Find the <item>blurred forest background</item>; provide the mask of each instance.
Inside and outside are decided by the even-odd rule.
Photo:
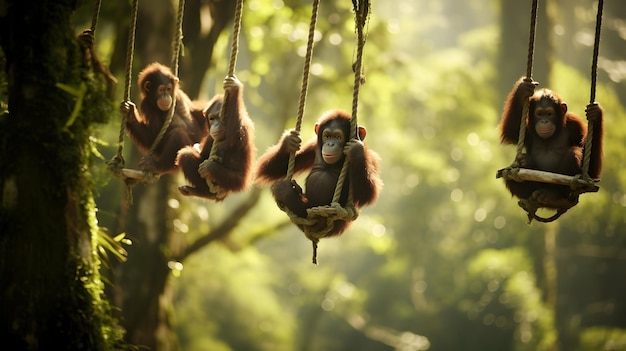
[[[349,231],[341,237],[320,241],[317,266],[311,263],[311,244],[275,204],[268,189],[255,187],[217,203],[181,196],[176,188],[185,182],[182,175],[164,176],[153,184],[138,184],[132,188],[133,203],[128,202],[125,184],[107,172],[105,161],[115,155],[121,118],[116,112],[96,129],[91,167],[100,235],[125,235],[133,244],[119,244],[127,253],[117,258],[110,250],[102,271],[107,281],[105,287],[128,342],[154,350],[214,351],[451,350],[575,351],[626,350],[626,70],[626,2],[614,0],[605,1],[596,98],[605,110],[605,166],[599,192],[581,195],[580,203],[553,223],[527,222],[526,214],[494,175],[513,161],[516,148],[500,146],[497,126],[505,98],[515,81],[526,74],[531,1],[489,0],[373,0],[363,61],[366,83],[360,90],[358,122],[368,129],[366,144],[380,154],[384,188],[376,205],[364,209]],[[236,75],[243,83],[246,106],[255,124],[257,156],[295,124],[312,1],[298,0],[245,0]],[[590,80],[597,2],[586,0],[540,1],[532,78],[562,95],[572,111],[582,116],[590,95]],[[313,136],[313,122],[329,108],[351,109],[354,76],[352,70],[356,49],[352,1],[321,1],[302,135],[304,141]],[[228,68],[235,1],[187,0],[183,20],[184,50],[179,73],[182,87],[192,98],[207,99],[220,92]],[[178,2],[165,0],[139,1],[132,80],[133,99],[137,99],[136,72],[153,61],[169,64]],[[112,104],[122,102],[130,7],[128,1],[103,2],[96,35],[96,51],[119,81]],[[89,27],[95,7],[87,0],[78,10],[72,24],[77,34]],[[128,165],[134,166],[141,157],[127,137],[124,150]]]

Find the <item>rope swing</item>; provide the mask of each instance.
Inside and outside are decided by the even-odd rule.
[[[127,194],[130,202],[132,203],[132,194],[130,190],[132,186],[139,182],[152,183],[156,182],[161,176],[150,172],[124,168],[125,162],[123,155],[125,128],[125,115],[122,118],[118,140],[118,147],[116,155],[106,163],[108,170],[115,176],[123,179],[127,186]],[[125,71],[125,81],[124,98],[123,103],[131,100],[131,94],[132,66],[134,53],[137,17],[138,13],[138,0],[133,0],[131,7],[131,22],[129,30]],[[184,0],[179,0],[175,37],[172,43],[172,71],[177,77],[179,69],[179,60],[182,44],[182,24],[185,2]],[[157,147],[165,134],[173,118],[176,106],[176,99],[174,98],[163,125],[147,153],[147,156],[151,155]]]
[[[307,209],[307,217],[303,218],[292,212],[287,208],[282,208],[289,216],[291,220],[305,235],[313,244],[313,264],[317,263],[317,245],[319,240],[327,236],[334,226],[336,221],[355,221],[358,216],[358,209],[354,206],[352,186],[350,185],[346,206],[341,206],[340,199],[349,166],[349,159],[345,159],[343,163],[341,172],[337,181],[332,201],[329,205],[314,207]],[[350,123],[350,139],[358,138],[357,116],[359,89],[363,81],[362,64],[362,59],[365,37],[363,33],[369,13],[369,0],[364,0],[362,5],[359,1],[353,1],[354,7],[358,47],[354,67],[355,78]],[[300,133],[304,113],[310,67],[313,49],[315,29],[319,7],[319,0],[314,0],[313,2],[303,74],[297,118],[295,128],[295,133]],[[290,152],[286,180],[292,180],[295,167],[295,152]]]
[[[508,167],[497,171],[496,178],[503,178],[507,180],[514,180],[519,182],[528,181],[570,186],[571,192],[568,199],[572,205],[566,208],[559,208],[553,216],[546,218],[541,217],[536,214],[537,210],[542,207],[534,198],[522,199],[517,204],[527,212],[529,223],[534,219],[540,222],[547,223],[556,220],[570,208],[576,205],[580,194],[588,192],[597,192],[599,188],[594,180],[589,177],[588,172],[590,162],[593,139],[593,121],[588,121],[588,129],[582,165],[582,174],[572,176],[537,170],[521,168],[517,161],[518,157],[523,154],[526,128],[526,120],[528,119],[529,99],[524,100],[520,127],[515,161]],[[590,103],[594,103],[595,99],[597,68],[603,4],[603,0],[599,0],[597,14],[593,59],[591,73],[591,92]],[[529,44],[526,75],[523,82],[533,83],[532,74],[535,32],[538,0],[533,0],[532,6]]]
[[[224,94],[220,111],[219,118],[221,123],[228,103],[228,99],[235,98],[230,96],[227,88],[232,87],[237,85],[238,80],[235,75],[236,64],[237,60],[239,43],[239,36],[241,28],[243,5],[243,0],[237,0],[233,28],[233,34],[230,57],[228,73],[224,81]],[[224,189],[210,180],[211,179],[205,179],[210,191],[210,192],[216,194],[216,199],[224,199],[228,193]],[[216,155],[218,148],[216,145],[221,142],[215,139],[211,147],[211,151],[208,160],[219,162],[220,158]]]

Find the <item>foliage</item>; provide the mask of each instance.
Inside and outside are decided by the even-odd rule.
[[[183,273],[177,280],[178,289],[175,302],[177,307],[178,333],[181,343],[191,350],[202,350],[210,346],[210,350],[290,350],[293,339],[295,323],[285,307],[272,291],[277,282],[275,277],[268,273],[266,260],[253,250],[245,250],[234,255],[222,246],[214,246],[190,260],[185,267],[185,271],[189,270],[190,274]],[[212,261],[217,264],[205,264]]]
[[[626,332],[624,329],[612,328],[592,327],[584,330],[581,334],[581,343],[579,347],[576,351],[610,350],[621,350],[626,348]]]

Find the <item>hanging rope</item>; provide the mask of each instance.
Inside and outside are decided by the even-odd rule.
[[[240,32],[241,28],[243,8],[243,0],[237,0],[233,25],[233,34],[228,72],[227,76],[224,82],[224,90],[225,90],[220,111],[219,118],[221,123],[225,112],[227,103],[225,102],[230,98],[228,92],[230,87],[234,87],[237,83],[237,79],[235,75],[236,65],[238,53]],[[226,191],[217,184],[208,179],[206,181],[210,192],[216,194],[216,199],[223,199],[226,195]],[[220,141],[214,140],[210,150],[209,161],[218,161],[217,151],[218,149],[217,145]]]
[[[533,83],[532,74],[534,53],[537,12],[538,4],[538,0],[533,0],[531,14],[529,41],[526,74],[524,81],[529,83]],[[522,154],[524,149],[524,145],[526,128],[526,119],[528,115],[529,101],[527,98],[524,102],[522,112],[522,117],[520,121],[520,127],[517,148],[516,152],[518,156]],[[518,167],[517,161],[517,157],[512,166],[514,167]]]
[[[354,85],[351,116],[351,139],[356,139],[359,137],[358,130],[358,122],[357,118],[360,87],[363,81],[362,62],[363,51],[365,44],[365,39],[364,30],[369,14],[369,9],[370,5],[369,0],[364,0],[365,5],[357,2],[359,1],[353,1],[355,16],[355,20],[357,36],[357,53],[354,68],[355,77],[354,78]],[[345,160],[337,184],[333,198],[333,203],[338,203],[343,189],[348,170],[349,160]],[[352,187],[350,186],[348,198],[347,207],[354,208],[353,199]]]
[[[183,0],[179,0],[179,4],[177,17],[175,37],[172,46],[172,52],[173,50],[171,69],[175,76],[178,76],[179,66],[179,60],[182,44],[182,31],[183,17],[185,1]],[[176,108],[176,97],[174,96],[165,121],[153,143],[148,151],[146,156],[151,156],[166,133],[174,117]]]
[[[308,35],[307,48],[303,70],[299,102],[295,129],[295,133],[299,134],[300,132],[304,113],[307,94],[311,63],[314,44],[314,37],[318,13],[319,7],[319,0],[313,0],[312,11]],[[290,155],[286,179],[291,180],[293,176],[295,167],[295,152],[291,152]]]
[[[130,101],[132,65],[134,51],[135,35],[138,7],[138,0],[133,0],[131,7],[131,20],[127,44],[127,51],[125,69],[125,84],[123,102]],[[122,120],[118,137],[118,146],[116,155],[111,160],[107,162],[108,169],[116,176],[122,176],[122,170],[125,164],[125,161],[123,155],[125,128],[125,120],[126,116],[122,116]]]
[[[597,63],[599,54],[599,50],[601,27],[603,8],[603,0],[599,0],[598,5],[596,23],[595,37],[591,71],[591,82],[590,105],[595,102],[597,79]],[[586,142],[584,150],[583,165],[583,178],[590,179],[588,172],[591,156],[591,151],[593,143],[593,133],[594,125],[593,121],[588,121],[588,130]]]
[[[96,8],[92,17],[92,23],[90,28],[95,38],[95,33],[100,12],[101,8],[101,0],[97,0],[96,3]]]
[[[293,223],[297,225],[312,243],[313,251],[312,263],[317,264],[317,246],[320,239],[325,237],[334,228],[336,221],[354,221],[358,216],[358,212],[354,205],[353,200],[352,188],[349,189],[347,203],[343,207],[339,202],[348,171],[349,160],[345,159],[344,163],[336,185],[331,204],[324,206],[319,206],[307,209],[307,218],[302,218],[286,209],[282,209],[290,216]],[[364,0],[363,4],[353,0],[358,44],[354,70],[355,76],[350,127],[350,138],[358,138],[358,125],[357,116],[359,88],[363,81],[362,62],[363,51],[365,40],[364,29],[368,18],[370,6],[369,0]],[[306,53],[296,127],[294,133],[299,134],[303,118],[307,91],[309,72],[312,54],[319,1],[315,0],[313,6]],[[295,151],[290,154],[286,180],[291,180],[293,176],[295,167]]]

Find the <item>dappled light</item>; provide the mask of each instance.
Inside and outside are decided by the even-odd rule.
[[[175,31],[178,2],[140,0],[135,37],[128,38],[131,2],[103,2],[94,49],[79,41],[49,39],[55,50],[37,51],[30,36],[26,52],[15,47],[12,24],[33,17],[20,6],[0,10],[0,114],[1,140],[0,274],[6,301],[20,300],[2,307],[5,330],[33,345],[60,330],[65,338],[83,334],[53,320],[74,317],[97,324],[83,335],[96,340],[108,340],[94,315],[110,311],[92,301],[110,300],[117,340],[155,351],[458,351],[614,351],[626,349],[626,173],[626,2],[606,1],[596,71],[591,74],[599,1],[571,0],[539,1],[536,27],[531,27],[532,1],[490,0],[371,1],[363,28],[356,25],[355,1],[319,1],[317,24],[311,27],[313,1],[247,0],[242,3],[241,32],[236,36],[236,2],[185,0],[182,31]],[[172,117],[179,108],[208,127],[181,152],[175,140],[146,160],[143,148],[127,141],[130,104],[120,105],[128,92],[135,102],[149,95],[157,101],[166,95],[151,90],[159,81],[138,82],[138,71],[154,61],[168,67],[176,33],[182,36],[179,71],[167,77],[189,95],[172,106]],[[225,198],[218,198],[220,186],[243,175],[236,172],[218,182],[208,168],[225,162],[244,139],[252,156],[246,186]],[[163,149],[174,159],[153,183],[112,177],[104,161],[119,152],[131,165],[164,163]],[[602,142],[602,171],[595,180],[569,171],[573,164],[583,170],[586,154],[583,133],[595,130]],[[519,172],[560,168],[565,162],[569,184],[524,178]],[[225,140],[215,131],[226,127],[225,112],[233,116],[249,115],[251,125],[235,127],[238,136]],[[92,22],[92,8],[85,3],[75,10],[71,25],[78,34]],[[331,210],[311,225],[309,215],[323,207],[343,210],[359,202],[352,217],[335,218]],[[33,80],[43,87],[71,87],[47,91],[54,108],[31,99]],[[549,86],[567,103],[543,104],[529,95]],[[23,77],[35,58],[62,71]],[[119,80],[112,90],[103,83],[94,56]],[[547,197],[553,204],[565,199],[571,205],[553,221],[539,221],[555,214],[554,206],[541,207]],[[178,139],[190,139],[192,132],[180,132],[187,120],[168,119],[163,130],[178,130]],[[603,130],[589,113],[592,101],[601,104]],[[64,310],[67,301],[89,302],[88,309]],[[564,109],[580,117],[580,124],[565,124]],[[220,149],[220,155],[198,152],[211,143]],[[230,104],[235,81],[241,104]],[[580,179],[598,188],[581,193]],[[325,197],[334,199],[329,206],[311,206]],[[130,117],[146,115],[138,103]],[[336,118],[316,124],[330,110]],[[88,93],[71,90],[89,82]],[[332,191],[341,181],[348,185],[335,195]],[[532,81],[514,86],[528,72]],[[158,132],[149,122],[144,136]],[[187,196],[206,186],[203,196]],[[110,104],[104,113],[91,106]],[[30,285],[40,290],[23,297]],[[310,170],[320,177],[307,182]]]

